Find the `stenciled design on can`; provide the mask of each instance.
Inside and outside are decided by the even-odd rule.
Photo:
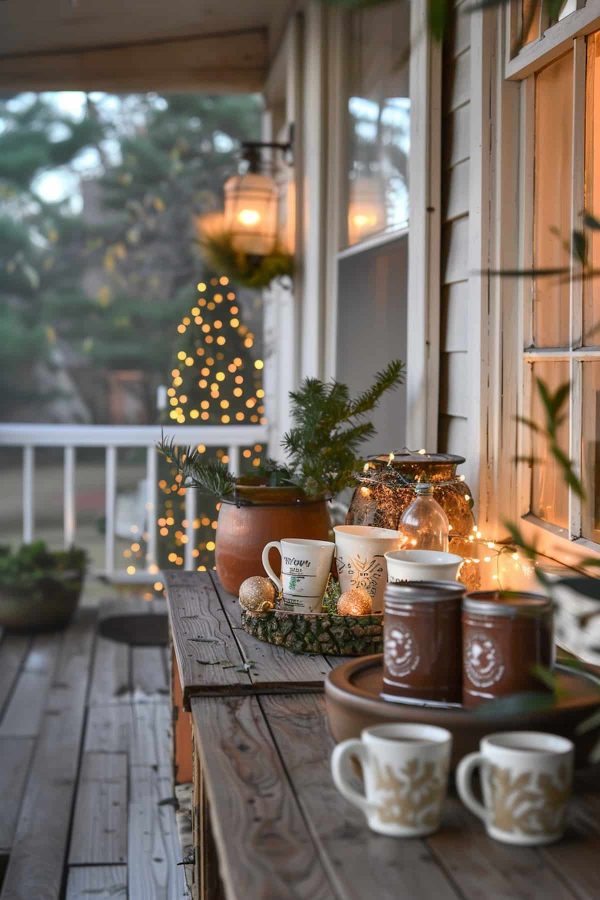
[[[420,657],[418,645],[412,631],[404,626],[394,625],[385,636],[385,644],[384,649],[386,669],[395,677],[403,677],[415,670],[420,661]]]
[[[504,675],[505,667],[501,651],[497,644],[488,634],[475,633],[465,642],[464,651],[464,663],[467,674],[472,684],[479,688],[487,688],[499,682]]]
[[[375,596],[378,586],[385,571],[381,556],[377,556],[371,559],[362,558],[359,554],[346,560],[338,556],[337,561],[338,574],[345,573],[350,577],[352,588],[362,588],[368,591],[371,596]]]

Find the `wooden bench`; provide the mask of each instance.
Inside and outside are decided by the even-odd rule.
[[[600,897],[600,777],[579,777],[567,834],[562,842],[542,849],[514,848],[489,840],[478,820],[467,812],[451,790],[446,806],[442,830],[426,840],[403,840],[377,836],[368,830],[362,815],[338,794],[330,777],[329,760],[333,745],[326,719],[322,680],[327,670],[338,661],[320,657],[301,657],[253,640],[240,631],[237,599],[227,596],[209,574],[165,573],[174,653],[175,715],[187,718],[187,736],[179,732],[180,746],[176,748],[180,777],[185,745],[188,769],[194,780],[195,860],[195,893],[201,900],[286,900],[292,898],[355,900],[374,897],[401,900],[483,900],[489,898],[525,898],[553,900]]]

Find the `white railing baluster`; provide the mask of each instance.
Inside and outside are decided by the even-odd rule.
[[[34,539],[35,523],[35,465],[37,448],[54,448],[63,449],[63,533],[65,545],[77,542],[76,479],[79,448],[103,448],[105,452],[105,575],[125,582],[146,583],[156,580],[159,544],[157,516],[159,511],[158,455],[154,448],[161,435],[161,425],[152,426],[65,425],[26,423],[0,423],[0,447],[22,448],[22,529],[23,541],[29,543]],[[147,550],[145,567],[127,573],[127,567],[116,565],[117,493],[118,451],[120,447],[146,449],[145,533]],[[210,448],[228,448],[229,468],[235,474],[239,474],[242,448],[268,441],[267,426],[230,425],[200,426],[183,425],[173,429],[178,446],[201,443]],[[197,560],[194,554],[196,544],[197,498],[194,490],[186,492],[185,508],[186,522],[186,540],[183,554],[186,568],[193,569]],[[129,492],[135,486],[122,486]]]
[[[230,472],[234,475],[238,475],[240,467],[240,449],[239,445],[233,445],[228,448],[228,452],[229,462],[228,464]]]
[[[23,510],[23,543],[31,543],[33,539],[34,521],[34,447],[30,445],[23,446],[23,475],[22,488]]]
[[[64,542],[66,549],[75,543],[76,519],[75,490],[75,477],[76,447],[67,445],[64,449],[63,501],[63,520]]]
[[[146,471],[147,487],[145,516],[147,533],[146,548],[146,568],[155,567],[157,560],[157,455],[155,446],[147,447]]]
[[[114,572],[114,563],[115,547],[114,545],[115,531],[116,492],[117,458],[117,448],[109,445],[106,449],[105,501],[105,564],[106,574],[109,575]]]
[[[193,552],[195,545],[195,522],[197,506],[196,501],[196,489],[187,488],[185,496],[185,501],[186,533],[187,541],[185,545],[184,560],[184,566],[187,571],[195,568]]]

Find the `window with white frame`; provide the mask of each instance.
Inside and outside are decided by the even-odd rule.
[[[343,106],[339,111],[339,156],[337,162],[341,171],[339,203],[340,226],[335,249],[338,310],[335,341],[336,376],[356,392],[364,389],[383,362],[395,358],[407,359],[408,230],[409,206],[408,164],[410,145],[410,52],[411,6],[409,0],[398,0],[348,12],[344,17],[343,35],[339,45],[340,91],[336,99]],[[368,448],[370,452],[385,452],[406,442],[406,387],[383,399],[373,418],[378,433]]]
[[[352,12],[348,18],[347,49],[348,55],[346,84],[347,102],[346,139],[346,164],[348,173],[346,231],[342,239],[342,246],[354,245],[374,235],[401,230],[407,226],[409,214],[408,193],[408,157],[410,145],[410,94],[409,90],[410,6],[408,0]]]
[[[596,1],[566,3],[556,24],[545,23],[539,2],[532,10],[531,3],[513,4],[510,17],[511,47],[506,67],[509,77],[521,80],[521,120],[523,124],[521,163],[521,249],[523,266],[541,273],[521,282],[523,318],[521,414],[538,422],[545,421],[536,381],[542,379],[552,391],[568,380],[571,385],[568,410],[558,430],[558,442],[580,473],[587,498],[582,502],[567,486],[553,457],[548,453],[547,438],[524,427],[520,438],[523,451],[531,460],[521,484],[522,512],[530,521],[569,541],[600,550],[600,279],[585,276],[572,246],[573,232],[582,230],[585,211],[600,219],[600,2]],[[588,231],[588,269],[600,269],[600,231]],[[566,270],[566,275],[546,276],[540,270]],[[516,47],[514,37],[523,35]]]

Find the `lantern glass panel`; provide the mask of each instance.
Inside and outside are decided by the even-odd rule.
[[[225,227],[231,233],[234,249],[252,255],[267,255],[273,251],[277,240],[277,216],[278,198],[276,185],[271,177],[258,173],[248,173],[234,176],[227,181],[224,187],[225,197]]]

